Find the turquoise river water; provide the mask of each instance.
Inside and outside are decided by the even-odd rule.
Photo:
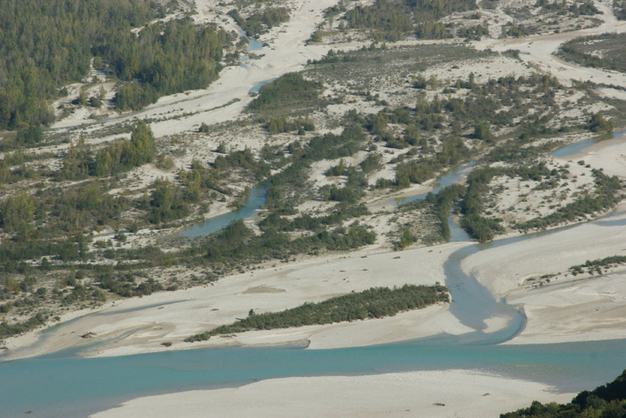
[[[478,251],[536,237],[537,233],[483,244],[467,246],[453,253],[445,263],[446,283],[452,294],[451,312],[476,332],[457,336],[443,335],[395,344],[328,350],[306,350],[302,347],[242,348],[217,348],[168,352],[109,358],[82,358],[70,350],[34,358],[0,362],[0,417],[12,417],[29,412],[32,417],[83,417],[95,412],[113,407],[126,400],[141,396],[195,389],[243,385],[261,379],[298,376],[339,375],[357,375],[406,371],[457,369],[478,370],[551,384],[562,391],[578,391],[592,388],[615,378],[626,366],[626,340],[538,345],[499,345],[523,330],[525,319],[522,314],[502,301],[498,301],[470,275],[465,274],[460,267],[461,260]],[[213,219],[185,231],[183,235],[191,237],[214,232],[235,219],[251,216],[262,203],[267,186],[257,186],[242,209],[230,218]],[[486,334],[484,320],[495,314],[509,318],[508,326],[496,332]],[[441,185],[450,184],[470,167],[460,167],[437,180]],[[464,241],[468,236],[451,222],[453,241]],[[610,227],[614,221],[605,218],[595,221]]]

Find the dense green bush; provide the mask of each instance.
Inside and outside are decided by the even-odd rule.
[[[444,140],[441,152],[435,153],[432,157],[422,158],[418,160],[412,160],[408,162],[398,164],[396,174],[395,184],[400,187],[407,187],[412,183],[421,183],[433,177],[434,174],[442,170],[443,168],[453,166],[468,156],[469,151],[459,138],[450,138]]]
[[[500,415],[500,418],[516,418],[520,417],[533,418],[586,418],[590,417],[611,418],[621,418],[626,417],[626,370],[612,382],[608,383],[597,388],[592,391],[582,391],[567,404],[558,404],[554,403],[544,404],[534,401],[530,407]]]
[[[222,49],[227,41],[225,32],[221,30],[217,32],[210,26],[198,26],[190,19],[183,19],[151,24],[139,32],[139,36],[132,42],[120,46],[115,55],[108,57],[114,64],[117,77],[130,82],[119,89],[115,98],[115,106],[117,110],[123,111],[131,109],[136,110],[155,102],[161,96],[188,90],[204,88],[211,82],[215,80],[221,67]]]
[[[287,73],[276,80],[262,86],[259,92],[259,96],[250,103],[248,108],[254,111],[268,111],[301,105],[318,99],[320,86],[316,83],[312,81],[305,80],[301,73]]]
[[[325,248],[331,250],[349,250],[374,243],[376,236],[375,232],[369,231],[366,227],[356,224],[347,228],[339,228],[330,232],[324,229],[315,234],[292,239],[287,234],[279,232],[277,228],[268,228],[261,236],[253,236],[252,231],[244,225],[243,221],[239,220],[232,223],[225,229],[213,235],[200,247],[189,250],[193,253],[204,250],[205,259],[210,263],[254,262],[258,262],[269,259],[281,259],[291,254],[295,255]]]
[[[268,131],[272,134],[287,132],[296,131],[300,134],[303,134],[308,131],[315,131],[315,126],[311,119],[307,116],[306,118],[299,117],[290,121],[286,115],[279,116],[277,115],[273,115],[267,125]]]
[[[108,146],[97,154],[94,162],[90,170],[90,174],[97,176],[111,175],[121,171],[125,171],[153,161],[155,154],[155,142],[153,134],[150,127],[143,121],[139,121],[133,129],[130,141],[122,140],[116,142]]]

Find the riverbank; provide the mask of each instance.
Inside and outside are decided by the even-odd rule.
[[[472,331],[450,312],[446,303],[388,318],[281,330],[255,331],[232,336],[215,337],[203,343],[183,343],[185,337],[245,317],[251,308],[257,313],[277,311],[372,287],[445,283],[444,262],[457,250],[475,244],[464,242],[391,253],[375,253],[367,250],[341,255],[331,255],[222,279],[211,286],[157,294],[139,299],[128,300],[47,330],[40,342],[20,350],[20,344],[31,345],[34,339],[22,337],[8,341],[10,359],[36,356],[75,346],[93,345],[83,356],[112,356],[224,346],[308,345],[311,349],[350,347],[394,342],[441,334],[460,335]],[[620,315],[626,308],[626,300],[618,296],[625,293],[621,272],[615,272],[609,277],[586,278],[583,282],[567,272],[569,267],[593,259],[624,254],[623,243],[626,237],[626,205],[621,205],[612,217],[555,231],[530,239],[519,237],[484,245],[481,250],[463,260],[461,266],[465,274],[471,274],[497,298],[505,297],[514,306],[523,306],[528,319],[526,327],[511,343],[543,343],[593,340],[626,337],[626,315]],[[529,278],[555,274],[549,285],[538,288],[529,285]],[[495,332],[507,325],[503,318],[494,317],[489,320],[487,332]],[[89,333],[92,338],[87,339],[80,337]],[[554,321],[558,316],[568,320]],[[610,227],[604,226],[608,219]]]
[[[253,416],[258,417],[292,417],[297,407],[299,416],[310,417],[353,417],[416,416],[434,418],[455,416],[453,411],[462,411],[464,417],[481,417],[496,416],[510,410],[528,406],[530,400],[568,402],[575,395],[571,393],[556,393],[547,385],[526,381],[510,379],[495,375],[464,370],[448,370],[444,371],[426,371],[364,376],[297,377],[262,381],[237,388],[229,388],[206,391],[194,391],[139,398],[125,403],[121,407],[95,414],[93,418],[111,418],[148,415],[155,417],[167,417],[177,415],[192,417],[206,416],[207,408],[212,416],[227,417]]]
[[[286,344],[309,344],[319,348],[342,347],[383,343],[421,337],[441,333],[459,334],[468,331],[448,311],[448,305],[440,305],[383,319],[381,324],[376,320],[308,327],[291,330],[256,331],[242,334],[232,338],[213,338],[206,342],[190,344],[181,341],[188,336],[232,322],[247,315],[251,308],[258,313],[278,311],[295,307],[307,302],[317,302],[336,296],[380,286],[391,287],[407,284],[426,285],[445,282],[443,263],[451,253],[470,243],[453,243],[435,248],[421,248],[402,252],[380,253],[377,248],[344,254],[330,254],[287,264],[277,262],[273,267],[221,279],[212,285],[173,292],[159,293],[141,298],[122,301],[114,306],[83,317],[70,323],[49,329],[40,343],[31,348],[21,345],[21,341],[33,342],[20,337],[6,341],[10,351],[6,359],[30,357],[57,351],[71,346],[92,344],[98,340],[104,344],[84,354],[88,356],[123,355],[177,349],[193,349],[208,346]],[[413,326],[428,317],[428,321],[418,328]],[[92,338],[85,340],[80,336],[92,332]],[[174,343],[168,349],[161,344],[168,341]],[[352,342],[350,337],[358,334],[359,338]],[[387,331],[380,335],[381,327]]]
[[[138,299],[124,300],[77,318],[76,314],[63,316],[61,325],[49,329],[42,335],[36,331],[7,341],[8,354],[3,358],[12,359],[42,355],[70,347],[92,345],[84,356],[114,356],[221,346],[299,345],[314,348],[336,348],[388,343],[443,334],[457,335],[474,331],[449,312],[448,305],[433,306],[425,310],[403,313],[390,318],[283,330],[255,331],[233,336],[216,337],[206,342],[190,344],[182,342],[184,338],[245,317],[251,308],[257,313],[278,311],[377,286],[428,285],[447,282],[443,265],[456,250],[475,244],[462,242],[393,252],[374,246],[356,252],[303,258],[291,263],[274,262],[262,269],[221,279],[209,286],[156,294]],[[575,314],[580,304],[573,298],[566,306],[558,304],[565,299],[563,293],[584,291],[573,285],[554,285],[573,281],[566,271],[570,266],[583,263],[587,260],[623,254],[622,244],[625,232],[623,224],[607,228],[597,221],[539,234],[530,241],[516,233],[480,247],[481,251],[464,259],[461,266],[465,274],[472,274],[498,300],[510,294],[510,303],[524,307],[530,322],[516,340],[537,343],[606,339],[626,335],[626,323],[612,318],[612,312],[623,308],[622,300],[610,301],[608,314],[602,308],[593,320],[594,330],[590,329],[586,314]],[[626,178],[626,144],[621,138],[597,143],[576,155],[562,158],[563,163],[581,158],[607,173]],[[485,322],[487,332],[500,331],[508,322],[508,316],[496,316]],[[584,290],[589,296],[583,301],[603,307],[608,299],[589,290],[594,284],[586,284]],[[573,319],[565,331],[547,319],[561,314]],[[532,287],[546,280],[530,281],[547,275],[551,277],[551,286],[541,289]],[[625,207],[621,205],[610,218],[617,222],[624,217]],[[533,297],[542,291],[541,306],[534,304]],[[621,288],[606,291],[620,294]],[[560,329],[559,339],[552,335]]]

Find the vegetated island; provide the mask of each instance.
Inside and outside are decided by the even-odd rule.
[[[545,405],[535,400],[530,407],[500,415],[500,418],[532,417],[551,418],[559,418],[564,417],[571,418],[588,417],[617,418],[626,417],[626,369],[624,372],[612,382],[606,384],[598,387],[591,392],[586,390],[581,392],[567,404],[558,404],[554,402]]]
[[[216,335],[238,333],[253,330],[265,330],[327,324],[373,318],[380,318],[394,315],[400,312],[424,308],[435,303],[450,301],[448,289],[444,286],[438,284],[431,286],[419,286],[406,284],[400,288],[391,289],[384,287],[380,287],[329,299],[319,303],[306,303],[298,307],[279,312],[256,314],[251,309],[248,317],[229,325],[223,325],[212,330],[190,336],[183,341],[190,342],[205,341]]]

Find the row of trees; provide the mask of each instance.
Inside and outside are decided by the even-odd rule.
[[[87,150],[81,138],[78,147],[71,146],[63,161],[61,169],[54,174],[58,180],[66,180],[83,178],[89,175],[96,176],[107,176],[132,169],[154,160],[156,149],[154,136],[150,127],[144,121],[140,121],[132,128],[130,140],[120,139],[110,144],[96,153],[95,157]]]
[[[211,331],[189,337],[184,341],[191,342],[207,340],[213,335],[236,333],[244,332],[250,330],[264,330],[280,328],[287,328],[359,320],[392,316],[400,312],[422,308],[441,301],[448,302],[449,296],[445,287],[440,285],[426,286],[405,285],[400,288],[389,289],[381,287],[330,299],[319,303],[306,303],[299,307],[276,313],[270,313],[256,314],[251,310],[248,317],[231,325],[223,325]]]

